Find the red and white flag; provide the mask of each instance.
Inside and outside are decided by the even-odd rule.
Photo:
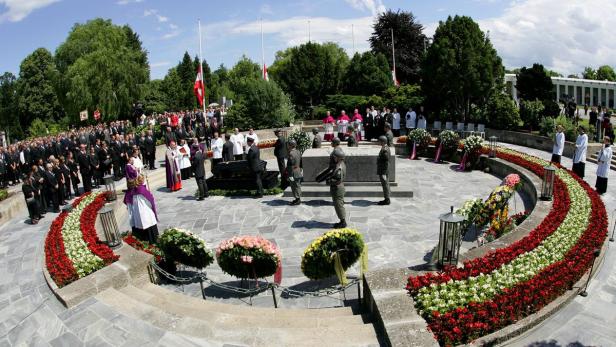
[[[100,121],[101,114],[99,110],[100,109],[96,109],[94,112],[94,119],[98,121],[99,119]]]
[[[392,71],[392,79],[395,86],[398,87],[400,86],[400,84],[396,77],[396,73],[395,69],[393,70]]]
[[[205,87],[201,67],[199,64],[197,75],[194,86],[194,93],[198,100],[200,106],[202,107],[204,103],[205,91]]]
[[[265,81],[269,81],[268,73],[267,71],[267,67],[265,63],[263,66],[263,78]]]

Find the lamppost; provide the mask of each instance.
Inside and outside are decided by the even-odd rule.
[[[102,208],[98,213],[103,229],[107,245],[111,247],[116,247],[121,245],[121,239],[118,226],[116,220],[112,206],[107,205]]]
[[[550,165],[544,167],[544,172],[542,184],[541,195],[541,199],[547,201],[552,200],[554,185],[554,180],[556,168],[550,164]]]
[[[497,142],[498,138],[496,136],[493,136],[489,137],[489,157],[491,158],[495,158],[496,156],[497,146]]]
[[[449,265],[456,266],[458,262],[462,231],[465,218],[453,212],[453,206],[451,206],[450,212],[439,216],[440,222],[440,228],[438,250],[438,264],[442,267]]]

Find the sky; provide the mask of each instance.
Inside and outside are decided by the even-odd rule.
[[[139,35],[148,52],[152,78],[162,78],[170,68],[177,64],[186,50],[193,56],[199,54],[199,38],[197,20],[201,18],[203,55],[213,69],[222,64],[230,68],[243,54],[260,63],[262,59],[261,40],[261,25],[263,29],[265,63],[269,66],[274,60],[277,51],[312,40],[318,42],[334,41],[345,48],[350,55],[370,49],[368,41],[376,15],[388,9],[410,11],[423,26],[426,35],[432,36],[439,22],[449,15],[470,15],[489,36],[507,68],[526,66],[538,62],[565,75],[580,74],[585,66],[616,65],[616,51],[611,28],[616,21],[616,0],[344,0],[88,0],[0,0],[0,72],[9,71],[18,75],[20,62],[38,47],[44,47],[53,52],[66,38],[73,25],[98,17],[110,19],[117,25],[129,24]]]

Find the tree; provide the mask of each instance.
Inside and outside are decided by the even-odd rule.
[[[616,73],[612,67],[607,65],[603,65],[598,68],[596,72],[596,79],[602,81],[606,80],[608,81],[612,81],[612,82],[616,81]]]
[[[169,110],[167,103],[166,95],[163,88],[164,86],[164,81],[159,79],[155,79],[148,82],[145,87],[144,92],[143,100],[144,104],[144,112],[149,115],[155,112],[158,113],[162,113]]]
[[[520,100],[520,114],[521,118],[526,126],[531,130],[538,127],[542,116],[544,112],[544,106],[542,102],[538,100],[531,100],[533,101],[525,100]]]
[[[27,128],[35,118],[53,121],[60,119],[63,114],[63,110],[59,102],[56,92],[55,85],[59,78],[58,71],[55,66],[52,55],[46,48],[38,48],[23,60],[20,67],[19,79],[17,85],[17,103],[19,118],[22,128]]]
[[[236,98],[235,102],[233,107],[229,109],[225,122],[229,126],[243,129],[254,128],[266,128],[286,126],[294,119],[295,112],[289,98],[274,81],[266,81],[262,79],[258,65],[245,57],[243,57],[229,72],[229,85]]]
[[[557,72],[552,70],[546,69],[545,71],[548,76],[551,77],[563,77],[563,75]]]
[[[371,52],[365,52],[362,54],[356,53],[350,63],[345,74],[343,85],[343,91],[348,94],[359,95],[365,95],[380,94],[385,90],[392,85],[390,70],[385,57],[383,54],[375,54]]]
[[[164,93],[165,103],[167,107],[167,110],[179,110],[183,107],[182,103],[185,92],[182,85],[182,82],[177,70],[177,66],[168,71],[162,82],[161,89]]]
[[[336,94],[340,91],[343,76],[348,64],[348,57],[343,49],[335,43],[329,43],[321,44],[309,42],[300,46],[290,48],[283,52],[278,52],[277,57],[269,72],[273,80],[280,84],[283,90],[289,94],[298,107],[304,107],[322,103],[327,95]]]
[[[544,100],[553,99],[553,91],[554,87],[551,79],[547,74],[542,64],[533,64],[532,68],[523,67],[517,75],[517,81],[516,86],[519,98],[527,100],[536,100],[534,99]]]
[[[501,59],[489,40],[480,29],[478,24],[469,17],[462,16],[448,17],[446,22],[441,22],[435,32],[433,44],[428,48],[427,53],[422,65],[422,88],[427,98],[427,103],[430,110],[438,114],[442,111],[448,112],[451,116],[466,119],[474,106],[483,107],[494,92],[499,91],[503,84],[504,70]]]
[[[75,24],[66,40],[56,49],[56,64],[62,77],[60,81],[61,101],[72,118],[76,120],[79,111],[86,109],[92,112],[97,108],[101,110],[103,120],[117,119],[119,117],[127,118],[132,115],[132,104],[142,98],[143,88],[149,79],[149,66],[147,60],[147,52],[143,48],[139,38],[128,25],[122,26],[113,25],[111,21],[98,18],[89,21],[84,24]]]
[[[494,93],[492,97],[488,101],[482,113],[482,117],[481,121],[485,122],[490,128],[510,130],[516,129],[522,121],[519,112],[518,108],[511,96],[504,93]]]
[[[186,109],[186,108],[190,109],[195,107],[197,101],[193,91],[195,78],[197,73],[196,66],[189,54],[185,52],[181,61],[176,68],[177,73],[180,80],[179,108]]]
[[[423,32],[423,26],[419,23],[411,12],[388,10],[378,16],[373,26],[373,32],[370,38],[371,49],[376,54],[380,53],[386,56],[389,66],[393,66],[392,55],[392,29],[394,34],[395,57],[396,63],[396,76],[400,83],[415,83],[419,82],[421,61],[426,47],[427,39]]]
[[[6,72],[0,76],[0,128],[8,131],[11,137],[12,138],[16,137],[23,138],[23,133],[19,118],[17,111],[17,81],[16,76],[9,72]]]
[[[596,71],[590,67],[585,67],[583,72],[582,73],[582,78],[585,79],[596,80]],[[577,78],[577,77],[578,76],[574,77]]]

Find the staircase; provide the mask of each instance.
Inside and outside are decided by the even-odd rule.
[[[129,318],[146,323],[168,332],[189,338],[203,340],[213,344],[231,344],[243,346],[379,346],[380,344],[373,326],[365,315],[354,315],[350,307],[318,309],[279,309],[234,305],[204,300],[180,294],[146,282],[138,287],[130,285],[118,290],[110,288],[96,295],[98,300]]]

